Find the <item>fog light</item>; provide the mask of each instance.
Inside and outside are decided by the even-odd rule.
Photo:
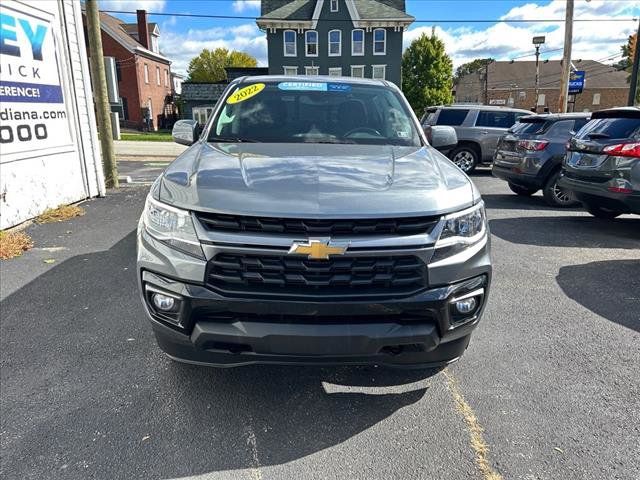
[[[463,315],[467,315],[473,312],[476,308],[478,303],[475,297],[463,299],[455,302],[454,305],[457,311],[458,312]]]
[[[172,297],[167,296],[159,293],[154,293],[152,297],[153,304],[158,310],[165,311],[171,311],[176,304],[176,300]]]

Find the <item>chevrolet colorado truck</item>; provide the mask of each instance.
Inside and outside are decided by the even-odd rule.
[[[388,81],[329,77],[258,76],[232,80],[204,126],[189,120],[177,122],[173,132],[175,141],[191,146],[166,169],[152,186],[139,223],[137,239],[137,270],[142,301],[161,349],[176,361],[215,366],[235,366],[256,363],[291,364],[375,364],[391,366],[428,367],[450,363],[462,356],[485,308],[491,280],[490,243],[484,204],[476,187],[458,167],[429,145],[420,124],[400,90]]]

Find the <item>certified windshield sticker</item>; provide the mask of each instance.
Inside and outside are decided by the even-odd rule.
[[[257,83],[242,88],[238,90],[232,94],[228,97],[226,103],[229,104],[235,104],[246,100],[260,93],[265,87],[265,83]]]
[[[303,91],[327,91],[327,83],[309,82],[280,82],[277,87],[281,90],[292,91],[296,90]]]
[[[290,91],[318,91],[341,92],[347,92],[351,91],[351,85],[339,83],[309,82],[280,82],[277,87],[281,90]]]

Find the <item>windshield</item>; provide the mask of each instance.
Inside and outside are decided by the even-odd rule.
[[[319,143],[339,143],[420,146],[421,141],[405,101],[399,94],[390,88],[379,85],[362,85],[336,82],[300,81],[282,81],[284,82],[241,83],[223,101],[223,107],[213,120],[208,139],[211,142]]]
[[[509,131],[515,134],[539,134],[543,133],[552,122],[546,121],[542,119],[528,120],[522,119],[514,124]]]
[[[594,119],[589,122],[577,133],[576,138],[582,139],[595,138],[609,138],[616,139],[633,138],[635,139],[640,138],[640,118],[623,118],[604,118]]]

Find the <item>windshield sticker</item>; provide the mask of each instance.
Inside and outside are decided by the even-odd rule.
[[[236,91],[228,97],[226,103],[229,104],[235,104],[246,100],[260,93],[265,87],[265,83],[257,83],[242,88]]]
[[[408,138],[409,136],[409,132],[405,131],[397,131],[396,134],[397,137],[400,138]]]
[[[351,92],[351,85],[340,83],[330,83],[308,82],[280,82],[277,87],[281,90],[290,91],[318,91],[341,92]]]
[[[280,82],[277,87],[281,90],[290,90],[313,91],[327,91],[327,83],[309,82]]]
[[[350,92],[351,90],[351,85],[342,83],[328,83],[327,86],[327,90],[331,92]]]

